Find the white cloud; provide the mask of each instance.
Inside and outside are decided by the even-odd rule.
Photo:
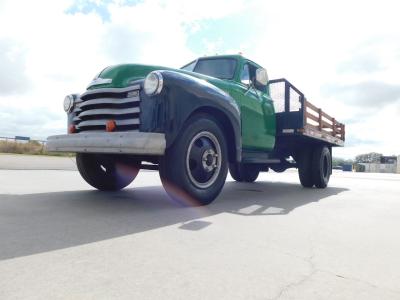
[[[353,120],[347,125],[348,141],[350,146],[335,150],[337,154],[349,157],[356,155],[361,151],[378,151],[389,154],[400,153],[400,144],[394,136],[400,131],[398,120],[400,116],[400,77],[398,76],[400,68],[400,20],[397,15],[400,8],[396,1],[337,1],[333,2],[317,1],[260,1],[254,2],[254,7],[265,13],[258,22],[262,36],[258,34],[251,44],[258,47],[247,47],[245,53],[267,67],[271,78],[286,77],[305,93],[308,100],[340,120]],[[331,87],[328,94],[326,86]],[[354,145],[353,141],[359,144]]]
[[[0,61],[2,68],[0,75],[2,79],[0,94],[0,112],[6,121],[0,127],[1,135],[21,134],[43,139],[46,135],[65,132],[65,115],[62,109],[62,100],[66,94],[83,91],[87,84],[95,74],[107,65],[130,62],[165,65],[179,67],[196,56],[186,45],[187,35],[199,20],[206,18],[218,18],[230,13],[235,5],[229,5],[230,10],[221,10],[222,6],[226,6],[227,2],[219,4],[221,7],[210,14],[209,9],[200,4],[189,5],[187,1],[146,1],[133,5],[125,5],[124,1],[109,2],[108,8],[110,19],[106,21],[94,11],[87,13],[65,13],[74,1],[16,1],[6,0],[0,2]],[[49,116],[45,118],[38,118],[41,114]],[[93,2],[99,4],[101,0]]]
[[[400,142],[396,134],[400,128],[398,122],[400,114],[400,103],[393,103],[376,109],[375,113],[366,118],[358,118],[357,114],[354,115],[355,122],[348,126],[347,127],[346,135],[350,138],[354,138],[357,142],[355,143],[351,143],[346,147],[339,149],[335,149],[335,154],[347,157],[351,157],[358,153],[377,152],[389,155],[395,154],[399,155]]]
[[[7,38],[5,39],[0,39],[0,53],[3,53],[0,57],[0,79],[1,77],[0,86],[0,95],[4,95],[16,93],[22,93],[26,91],[31,87],[31,83],[26,74],[26,61],[25,57],[26,53],[26,50],[13,40]]]
[[[65,13],[75,2],[71,0],[43,1],[0,0],[0,78],[0,114],[9,121],[0,128],[0,134],[18,134],[41,138],[49,134],[65,132],[65,116],[61,105],[64,95],[74,92],[81,92],[93,76],[107,65],[129,62],[164,65],[178,67],[199,55],[204,55],[203,50],[189,49],[188,40],[191,34],[202,32],[202,21],[221,20],[228,16],[237,15],[237,24],[230,29],[233,36],[239,27],[248,27],[242,43],[235,45],[227,43],[228,37],[217,39],[200,38],[210,54],[239,51],[267,68],[271,78],[286,77],[304,92],[309,100],[340,120],[351,120],[347,127],[350,146],[337,152],[347,156],[355,155],[359,151],[374,151],[378,148],[385,153],[400,153],[400,147],[389,132],[398,132],[400,125],[394,121],[400,117],[400,109],[395,100],[389,101],[388,94],[396,100],[400,81],[398,71],[400,67],[400,24],[396,2],[386,0],[378,1],[272,1],[254,0],[245,2],[241,0],[228,1],[146,0],[133,5],[121,0],[103,2],[98,0],[90,0],[98,5],[106,5],[108,13],[107,20],[94,10],[86,13]],[[372,92],[381,97],[378,111],[371,110]],[[363,97],[371,102],[364,102],[354,91],[358,89],[364,91]],[[243,15],[251,16],[252,24],[245,24]],[[85,1],[79,1],[77,10],[84,7]],[[362,89],[363,85],[372,82],[376,84]],[[351,138],[360,145],[353,147]],[[346,99],[352,92],[354,99]],[[326,86],[332,87],[327,94]],[[47,117],[39,118],[40,113]]]

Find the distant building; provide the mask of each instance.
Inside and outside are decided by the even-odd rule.
[[[397,173],[399,173],[400,175],[400,154],[397,158]]]
[[[356,166],[356,170],[360,172],[382,173],[400,173],[400,156],[396,157],[397,156],[381,156],[379,162],[369,163],[358,163],[359,167],[357,168]]]
[[[396,164],[397,162],[397,157],[395,156],[381,156],[380,159],[380,163],[383,164]]]

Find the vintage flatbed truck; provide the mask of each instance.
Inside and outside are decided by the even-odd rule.
[[[83,178],[91,185],[100,190],[114,191],[124,188],[134,180],[140,169],[158,170],[163,185],[170,196],[177,201],[194,205],[205,205],[213,201],[219,194],[224,185],[228,170],[235,181],[254,182],[262,171],[272,170],[282,172],[289,168],[298,168],[300,182],[305,187],[326,188],[332,169],[332,147],[344,146],[345,126],[306,100],[302,92],[285,79],[268,80],[266,69],[240,55],[224,55],[199,58],[179,69],[133,64],[127,64],[107,67],[95,77],[83,94],[68,95],[63,102],[68,118],[68,134],[48,137],[47,151],[75,152],[78,170]]]

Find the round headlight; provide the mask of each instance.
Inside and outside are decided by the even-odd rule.
[[[72,95],[68,95],[64,98],[64,102],[63,104],[65,112],[70,113],[72,111],[74,104],[74,97]]]
[[[153,71],[146,76],[144,83],[144,90],[146,94],[150,96],[155,95],[160,93],[163,87],[163,78],[160,72],[156,71]]]

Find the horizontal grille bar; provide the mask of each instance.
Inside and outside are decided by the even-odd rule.
[[[87,110],[80,113],[78,117],[81,119],[82,119],[82,117],[98,115],[122,115],[139,113],[140,112],[140,108],[138,107],[132,107],[134,108],[118,109],[97,109]]]
[[[76,127],[79,129],[84,127],[97,126],[106,126],[106,123],[110,120],[108,119],[100,119],[98,120],[92,120],[84,121],[80,122],[78,126]],[[115,120],[116,125],[119,126],[133,125],[137,125],[139,124],[139,120],[137,119],[129,119],[127,120]]]
[[[141,89],[140,88],[140,85],[136,85],[125,88],[103,88],[91,90],[89,90],[82,94],[80,97],[82,100],[86,100],[85,98],[90,95],[93,95],[105,93],[119,94],[128,92]]]
[[[132,97],[130,98],[115,99],[111,98],[104,98],[88,100],[83,102],[76,107],[81,108],[83,108],[88,106],[99,105],[115,105],[131,103],[139,102],[141,98],[137,97]]]

